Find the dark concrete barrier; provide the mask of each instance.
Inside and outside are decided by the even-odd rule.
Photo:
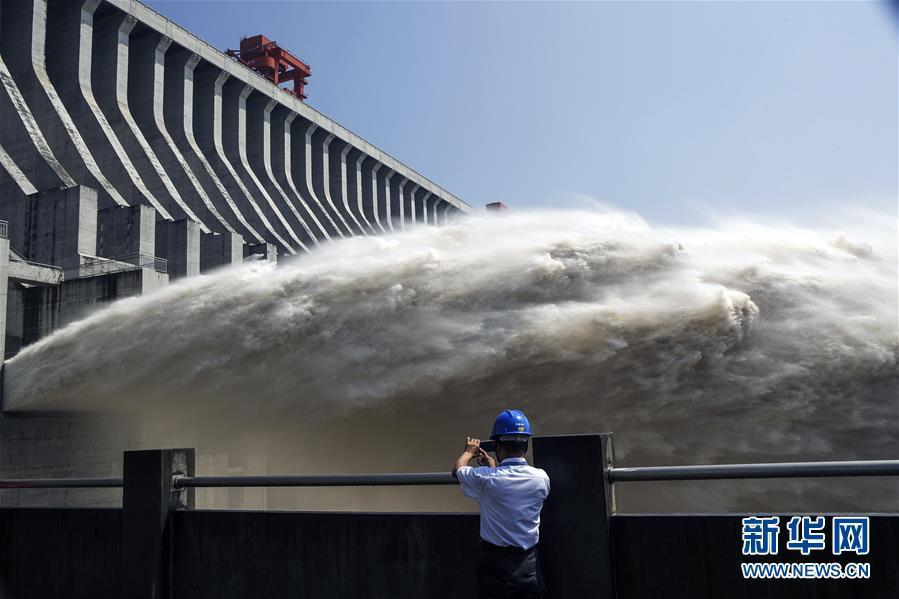
[[[473,598],[474,568],[478,534],[478,516],[467,514],[380,514],[201,511],[177,511],[172,518],[171,571],[162,593],[164,597],[200,599],[388,597],[392,598]],[[899,515],[871,516],[871,546],[869,556],[831,556],[823,552],[806,557],[782,549],[777,557],[745,558],[741,555],[741,515],[656,515],[619,515],[610,518],[617,599],[701,599],[705,597],[795,599],[893,599],[899,595]],[[5,599],[119,598],[122,579],[121,509],[90,509],[0,508],[0,598]],[[870,580],[743,580],[739,564],[743,561],[852,562],[871,563]],[[571,569],[592,568],[590,563],[571,562]],[[579,597],[609,597],[590,593]]]
[[[0,508],[0,598],[5,599],[85,599],[114,598],[119,596],[121,564],[121,509],[108,509]]]
[[[668,599],[689,599],[720,597],[731,599],[846,599],[894,599],[899,596],[899,515],[870,515],[870,553],[862,557],[854,554],[833,556],[830,549],[830,533],[827,531],[827,548],[804,557],[797,551],[784,550],[786,535],[781,531],[779,553],[775,556],[743,557],[742,552],[742,515],[666,515],[643,514],[612,516],[611,523],[618,599],[643,599],[657,597]],[[743,578],[740,562],[774,563],[779,562],[844,563],[851,562],[866,562],[870,564],[870,579],[814,580],[809,579],[773,580],[748,580]],[[782,523],[789,518],[780,517]]]
[[[218,511],[193,511],[190,489],[173,484],[173,476],[193,477],[193,450],[158,450],[125,453],[123,510],[0,508],[0,599],[113,598],[146,599],[357,598],[474,598],[475,568],[479,539],[477,514],[401,514]],[[780,551],[776,556],[742,557],[742,515],[615,515],[609,474],[613,459],[610,439],[606,434],[535,438],[534,461],[549,472],[553,488],[544,509],[540,550],[547,580],[546,599],[701,599],[705,597],[811,599],[899,597],[899,514],[870,515],[870,554],[831,556],[829,547],[804,558],[800,552],[786,550],[785,517],[781,517]],[[783,563],[851,563],[870,564],[870,580],[745,580],[740,562]]]
[[[292,598],[375,599],[474,598],[474,568],[479,536],[477,516],[468,514],[383,514],[194,511],[178,511],[174,515],[173,591],[176,598],[204,599]]]
[[[538,551],[546,581],[546,599],[614,597],[614,578],[612,564],[609,517],[614,511],[613,497],[606,474],[612,462],[611,435],[586,434],[576,435],[537,437],[533,440],[534,464],[546,470],[550,478],[551,491],[543,507]]]
[[[194,449],[171,449],[162,450],[128,451],[124,452],[123,503],[121,532],[123,550],[121,564],[123,574],[120,595],[123,599],[164,599],[168,596],[168,590],[172,576],[170,569],[172,514],[179,508],[193,508],[193,489],[184,489],[174,493],[173,480],[175,476],[194,475]]]

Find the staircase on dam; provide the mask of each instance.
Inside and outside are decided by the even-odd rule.
[[[5,289],[0,358],[12,356],[21,348],[109,300],[149,291],[180,277],[191,276],[253,256],[271,260],[307,252],[326,242],[347,237],[398,232],[418,224],[439,225],[472,207],[271,82],[135,0],[1,0],[0,17],[0,219],[9,223],[0,266],[0,289]]]

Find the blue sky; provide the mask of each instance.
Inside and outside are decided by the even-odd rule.
[[[266,34],[311,64],[313,72],[308,89],[310,104],[477,207],[498,199],[514,207],[570,206],[583,196],[632,210],[653,221],[676,224],[700,223],[709,215],[743,214],[812,223],[851,204],[896,212],[897,169],[897,37],[884,5],[864,2],[772,2],[506,3],[181,1],[147,3],[220,49],[237,46],[241,35]]]

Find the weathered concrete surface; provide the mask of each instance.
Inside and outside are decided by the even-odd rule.
[[[77,182],[89,185],[99,190],[101,204],[112,203],[123,205],[128,204],[100,170],[88,146],[75,125],[62,99],[50,80],[46,66],[46,37],[47,7],[46,0],[5,0],[0,15],[0,51],[9,76],[29,109],[30,114],[52,152],[67,173]]]
[[[420,199],[417,204],[420,222],[427,224],[430,223],[429,216],[429,209],[433,202],[433,194],[428,190]]]
[[[246,86],[241,100],[242,126],[244,138],[241,144],[242,150],[242,162],[257,187],[265,196],[294,243],[294,249],[309,250],[303,240],[309,241],[305,223],[293,203],[289,201],[286,194],[276,180],[272,171],[271,158],[271,111],[276,103],[268,97],[257,94],[251,94],[251,88]]]
[[[387,181],[388,202],[387,207],[388,222],[392,231],[401,231],[403,210],[402,205],[403,200],[400,188],[403,184],[405,180],[395,172],[391,172]]]
[[[353,148],[347,155],[348,166],[347,171],[348,181],[347,185],[348,197],[350,203],[354,208],[364,226],[365,234],[377,234],[377,233],[370,221],[364,207],[364,189],[367,179],[364,173],[363,166],[368,156],[357,148]]]
[[[23,291],[22,324],[22,344],[27,345],[70,323],[83,318],[109,302],[126,297],[142,294],[159,288],[168,282],[168,275],[148,269],[134,268],[135,269],[64,281],[59,287],[32,287]]]
[[[384,234],[386,231],[381,224],[378,212],[378,187],[377,174],[383,165],[372,158],[366,155],[361,164],[361,179],[362,183],[360,200],[364,214],[373,231],[377,234]]]
[[[128,81],[128,103],[135,121],[175,187],[180,191],[182,200],[199,220],[200,229],[205,232],[211,231],[206,221],[217,230],[227,230],[224,221],[169,133],[163,114],[165,90],[165,55],[171,44],[171,40],[142,27],[138,33],[133,33],[130,38]]]
[[[376,222],[383,232],[388,233],[393,232],[390,227],[389,196],[388,178],[394,171],[383,165],[378,165],[373,172],[374,181],[373,184],[373,200],[375,204],[374,213]]]
[[[93,63],[93,25],[94,13],[100,4],[99,0],[51,0],[48,4],[47,33],[54,42],[47,47],[47,63],[48,73],[85,142],[90,148],[100,169],[119,192],[129,203],[148,202],[153,203],[156,199],[147,187],[96,101],[91,78]]]
[[[152,207],[140,204],[129,207],[114,207],[101,210],[97,213],[97,234],[96,255],[119,260],[131,261],[140,255],[151,257],[156,256],[156,212]]]
[[[329,179],[332,196],[337,197],[351,221],[353,235],[367,235],[366,229],[361,224],[361,214],[357,210],[356,202],[351,203],[350,196],[351,189],[355,194],[355,161],[349,162],[348,157],[353,148],[351,145],[335,138],[329,151]]]
[[[8,215],[10,240],[11,245],[27,259],[35,262],[68,268],[80,265],[80,255],[96,255],[97,241],[97,193],[89,188],[79,186],[63,190],[50,190],[20,199]]]
[[[333,219],[332,215],[315,192],[312,177],[312,135],[317,126],[298,119],[292,121],[291,142],[291,154],[294,177],[299,186],[300,193],[306,203],[315,209],[320,224],[322,224],[329,238],[339,238],[343,236]]]
[[[182,219],[174,221],[161,221],[156,224],[156,232],[155,239],[157,256],[167,259],[167,270],[170,280],[190,276],[194,276],[200,273],[201,229],[200,223],[189,219]]]
[[[240,235],[235,233],[212,233],[200,235],[200,272],[205,273],[217,268],[242,262],[244,241]]]
[[[406,207],[408,202],[406,189],[409,182],[407,179],[403,178],[398,188],[399,200],[399,222],[401,230],[405,230],[406,213]]]
[[[7,162],[4,167],[16,189],[11,186],[0,187],[0,211],[5,200],[17,195],[17,191],[27,195],[40,190],[63,186],[73,186],[75,182],[54,155],[36,121],[24,97],[12,77],[0,56],[0,137],[0,145],[3,149]]]
[[[253,197],[261,198],[258,202],[276,229],[275,235],[281,250],[291,255],[296,253],[295,244],[301,243],[274,200],[267,192],[249,163],[247,153],[247,99],[254,92],[251,86],[232,80],[225,83],[223,100],[224,114],[228,124],[223,133],[224,145],[229,154],[238,156],[235,166],[248,187]],[[231,119],[236,117],[236,128]],[[231,112],[236,106],[236,113]]]
[[[278,255],[276,246],[273,244],[264,243],[262,244],[245,244],[243,247],[243,251],[244,259],[259,259],[271,262],[276,262]]]
[[[296,117],[295,113],[290,113],[284,108],[272,100],[268,100],[263,113],[263,143],[262,147],[264,168],[277,192],[301,225],[302,231],[298,232],[308,249],[318,245],[318,235],[322,234],[318,221],[293,188],[293,184],[289,176],[290,153],[289,134],[289,123]]]
[[[136,20],[102,3],[94,15],[91,86],[100,108],[152,195],[148,199],[150,203],[159,213],[161,218],[169,219],[193,214],[184,203],[134,119],[128,104],[127,90],[128,86],[129,37],[136,24]]]
[[[418,222],[416,212],[416,196],[422,191],[420,185],[415,185],[407,195],[407,200],[408,202],[406,206],[407,222],[410,226],[414,226]]]
[[[8,280],[31,285],[41,285],[46,286],[59,285],[63,279],[63,270],[57,267],[51,267],[28,262],[13,260],[11,255],[8,255]]]
[[[276,231],[266,215],[239,175],[231,158],[239,160],[236,154],[226,153],[223,137],[227,134],[235,146],[237,138],[237,104],[236,95],[232,93],[230,98],[231,102],[224,102],[223,89],[229,74],[210,66],[201,64],[194,72],[194,94],[195,100],[194,115],[195,135],[206,155],[210,160],[218,176],[225,184],[237,207],[256,231],[264,231],[264,238],[277,240],[282,246],[287,247],[287,243]]]
[[[22,193],[28,195],[36,193],[37,189],[31,182],[25,173],[22,171],[2,145],[0,145],[0,166],[6,173],[8,177]]]
[[[246,220],[222,181],[218,176],[198,143],[194,133],[195,111],[202,111],[205,106],[212,111],[212,98],[200,98],[195,96],[194,75],[199,61],[199,57],[185,50],[170,47],[166,55],[166,92],[164,98],[164,115],[169,129],[178,149],[185,158],[218,211],[224,217],[224,230],[228,232],[240,232],[256,241],[261,241],[262,237]],[[209,226],[214,230],[218,230],[215,226]]]
[[[341,236],[352,236],[352,231],[347,222],[345,216],[335,203],[331,195],[329,179],[330,175],[329,168],[329,156],[328,149],[334,136],[326,131],[316,127],[311,134],[307,131],[307,156],[311,156],[311,173],[313,190],[317,197],[322,198],[326,208]]]
[[[305,134],[301,127],[299,130],[299,138],[294,133],[295,123],[298,119],[297,113],[289,113],[284,122],[284,171],[287,184],[292,196],[307,212],[317,228],[316,238],[320,241],[331,239],[328,229],[323,224],[327,216],[321,206],[308,201],[305,189],[305,149],[303,143]],[[294,176],[295,168],[298,175],[299,185]]]
[[[393,221],[393,207],[396,196],[396,188],[394,180],[395,171],[389,171],[385,174],[384,185],[384,212],[382,217],[387,226],[387,231],[394,232]]]
[[[24,195],[34,194],[39,189],[47,189],[61,185],[73,185],[74,181],[63,168],[51,151],[28,106],[0,55],[0,168],[7,174],[0,179],[0,213],[3,212],[4,203]]]
[[[8,289],[9,285],[9,240],[5,238],[0,237],[0,357],[5,355],[7,320]]]
[[[447,211],[449,207],[448,203],[441,199],[436,202],[434,209],[434,225],[446,224],[447,220]]]

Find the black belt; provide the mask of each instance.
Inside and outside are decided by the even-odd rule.
[[[536,545],[531,547],[532,548],[525,549],[515,546],[499,546],[491,543],[485,540],[481,539],[481,546],[483,550],[487,552],[508,555],[523,556],[533,552],[536,548]]]

